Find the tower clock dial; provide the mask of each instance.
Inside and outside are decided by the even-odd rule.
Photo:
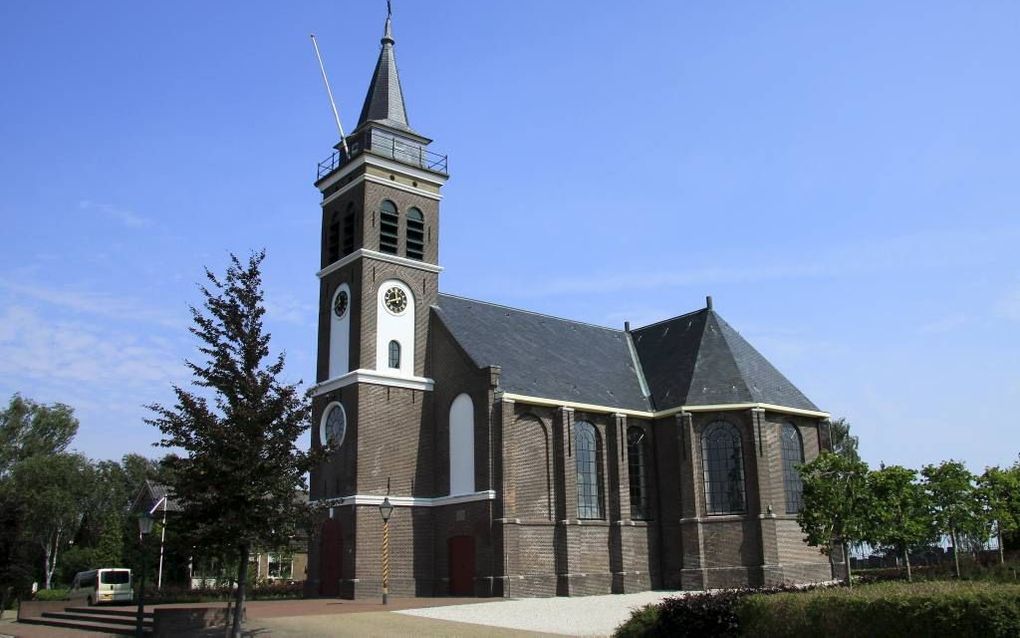
[[[384,297],[384,302],[387,309],[393,314],[401,314],[407,308],[407,296],[405,292],[398,287],[394,286],[387,290]]]
[[[333,310],[337,318],[343,318],[347,311],[349,304],[349,298],[348,294],[345,290],[341,290],[336,296],[334,303]]]
[[[343,440],[346,428],[346,415],[342,406],[338,403],[332,405],[326,414],[320,434],[320,437],[324,444],[333,445],[339,445]]]

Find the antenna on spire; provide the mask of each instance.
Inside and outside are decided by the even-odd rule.
[[[316,39],[315,35],[311,34],[310,36],[317,58],[328,97],[339,133],[340,137],[340,144],[342,147],[344,155],[344,160],[348,159],[350,155],[345,135],[333,96]]]

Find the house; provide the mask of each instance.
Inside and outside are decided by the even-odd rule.
[[[311,446],[333,445],[329,459],[310,473],[310,498],[322,513],[310,540],[308,592],[319,596],[374,597],[382,592],[384,565],[389,567],[387,587],[396,595],[552,596],[629,592],[661,588],[700,589],[828,580],[833,575],[825,555],[806,545],[796,520],[802,486],[795,466],[828,447],[827,413],[821,410],[721,317],[709,297],[706,306],[653,325],[612,329],[440,293],[440,199],[449,172],[446,156],[431,151],[431,140],[410,126],[398,73],[391,19],[387,16],[380,51],[356,129],[319,168],[315,185],[322,195],[317,360]],[[385,501],[395,507],[386,527],[389,558],[382,561],[384,527],[379,507]]]

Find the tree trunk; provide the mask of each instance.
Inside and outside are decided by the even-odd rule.
[[[951,537],[953,544],[954,556],[955,574],[957,579],[961,578],[961,573],[959,561],[959,548],[956,529],[951,529]]]
[[[234,613],[231,634],[232,638],[242,638],[242,619],[245,603],[245,594],[248,566],[248,557],[249,549],[246,543],[239,546],[239,557],[240,561],[238,571],[238,583],[235,598]]]
[[[1005,565],[1002,531],[1001,526],[1001,521],[996,521],[996,525],[998,545],[1000,564]]]
[[[909,550],[906,546],[903,549],[903,555],[905,562],[907,576],[908,582],[912,582],[912,573],[910,559],[909,554]]]
[[[846,577],[846,583],[848,587],[852,589],[851,567],[849,558],[847,545],[846,542],[841,542],[842,551],[845,569]]]

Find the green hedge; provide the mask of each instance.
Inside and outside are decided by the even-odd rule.
[[[35,594],[34,598],[41,601],[64,600],[68,599],[68,589],[40,589]]]
[[[822,637],[831,638],[873,636],[914,638],[941,635],[957,638],[976,637],[987,638],[1020,636],[1020,586],[970,582],[926,582],[922,583],[880,583],[858,587],[852,590],[841,588],[765,596],[753,595],[740,599],[736,610],[742,635],[753,637]]]

